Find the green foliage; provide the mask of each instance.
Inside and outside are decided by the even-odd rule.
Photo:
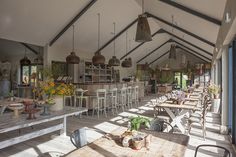
[[[47,79],[52,78],[53,74],[53,73],[50,67],[45,67],[42,69],[40,69],[40,71],[42,74],[44,79]]]
[[[211,84],[208,88],[209,93],[214,94],[216,95],[220,93],[220,87],[219,86],[215,84]]]
[[[150,127],[150,120],[147,118],[142,117],[138,116],[139,117],[132,117],[130,118],[131,126],[131,130],[139,130],[141,124],[143,124],[147,127]]]
[[[173,77],[172,79],[172,75],[167,75],[166,77],[162,76],[160,79],[160,83],[164,84],[165,83],[172,83]]]

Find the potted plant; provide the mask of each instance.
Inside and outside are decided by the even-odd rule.
[[[150,120],[148,118],[137,116],[139,117],[131,117],[130,119],[131,127],[131,131],[138,131],[140,129],[141,125],[145,125],[144,126],[149,128],[150,126]],[[144,143],[144,138],[138,135],[137,135],[133,137],[132,140],[133,148],[136,149],[141,149]]]
[[[212,108],[213,106],[212,110],[213,108],[213,112],[217,113],[219,112],[220,104],[219,94],[221,90],[220,87],[220,86],[214,84],[210,84],[208,88],[208,92],[212,95],[211,96],[213,99],[212,104],[213,102]]]
[[[139,130],[141,125],[145,125],[144,126],[149,128],[150,126],[150,120],[149,119],[144,117],[139,116],[137,117],[132,117],[130,118],[131,126],[131,131],[134,130],[138,131]]]
[[[210,86],[209,84],[208,90],[211,95],[212,93],[212,98],[217,99],[219,98],[220,88],[221,87],[215,84],[211,84]]]
[[[67,85],[63,83],[55,84],[54,79],[52,78],[42,81],[40,81],[39,84],[38,91],[36,92],[40,93],[41,96],[44,97],[44,109],[48,110],[49,106],[51,111],[58,111],[63,109],[63,96],[65,93],[67,86]]]

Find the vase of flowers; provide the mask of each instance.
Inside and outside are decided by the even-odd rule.
[[[220,91],[221,91],[220,86],[214,84],[210,84],[208,88],[208,92],[210,93],[213,100],[212,103],[212,110],[214,113],[218,113],[220,108],[220,97],[219,99]]]
[[[50,115],[49,108],[50,106],[47,104],[43,104],[43,112],[39,115],[46,116]]]
[[[39,83],[39,87],[38,89],[40,94],[43,98],[44,102],[44,108],[45,114],[49,114],[47,113],[46,112],[50,109],[51,111],[55,111],[62,110],[63,108],[63,100],[62,96],[64,95],[65,91],[65,86],[67,86],[63,83],[55,84],[54,80],[51,78],[49,79],[44,80],[46,81],[40,81]]]
[[[217,99],[219,98],[220,90],[220,86],[219,86],[215,84],[210,84],[208,88],[209,93],[212,95],[212,98]]]

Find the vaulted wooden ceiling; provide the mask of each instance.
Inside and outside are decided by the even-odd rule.
[[[70,21],[90,3],[94,2],[75,23],[75,34],[76,50],[82,50],[91,53],[97,52],[97,13],[101,13],[101,46],[106,45],[101,51],[106,58],[110,58],[113,54],[113,43],[106,44],[114,37],[111,33],[113,30],[113,22],[116,22],[116,34],[120,32],[135,20],[142,10],[141,4],[141,0],[72,0],[68,1],[64,0],[18,0],[16,1],[2,0],[0,7],[0,38],[33,44],[43,46],[51,42],[52,46],[58,46],[67,48],[71,48],[72,36],[72,31],[71,27],[67,30],[52,44],[52,41],[60,31],[62,31]],[[219,31],[223,17],[226,0],[174,0],[145,0],[145,11],[149,16],[149,22],[152,34],[155,34],[152,41],[141,44],[134,41],[136,30],[136,22],[127,29],[128,37],[128,52],[130,52],[128,56],[132,58],[134,62],[142,63],[149,62],[162,55],[169,50],[171,42],[175,42],[180,46],[186,48],[195,55],[205,60],[211,60]],[[116,38],[116,56],[123,59],[126,52],[126,30]],[[172,14],[174,17],[174,23],[175,27],[173,33],[171,28]]]

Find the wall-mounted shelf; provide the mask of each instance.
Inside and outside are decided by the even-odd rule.
[[[80,83],[109,83],[117,81],[116,76],[118,75],[113,73],[120,73],[118,72],[108,65],[107,64],[103,65],[96,65],[96,66],[91,63],[93,62],[85,61],[81,61],[80,64]]]

